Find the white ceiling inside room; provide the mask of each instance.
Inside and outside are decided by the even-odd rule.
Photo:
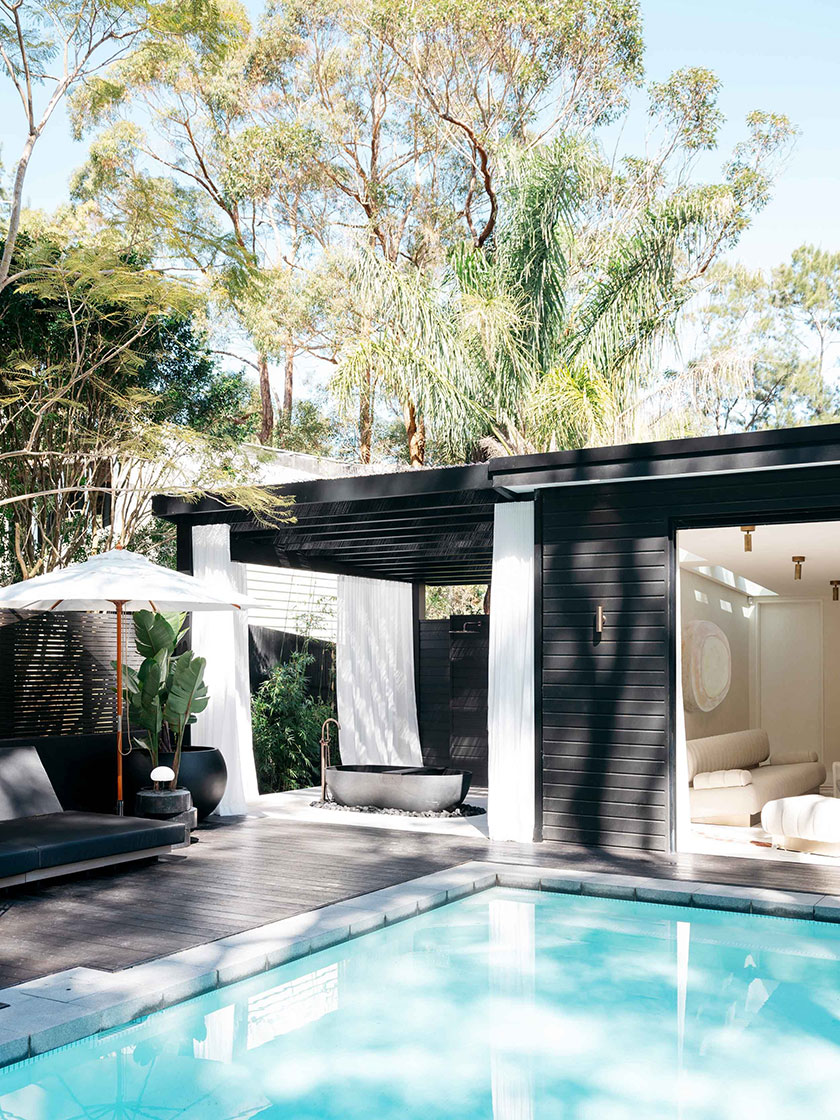
[[[812,522],[769,525],[757,525],[752,537],[752,552],[744,552],[744,535],[739,526],[682,530],[678,539],[681,566],[709,576],[719,582],[752,595],[773,594],[786,598],[831,599],[832,591],[829,580],[840,579],[840,522]],[[801,580],[794,580],[793,555],[805,556]]]

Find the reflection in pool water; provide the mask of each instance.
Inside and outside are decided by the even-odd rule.
[[[832,926],[496,888],[155,1015],[130,1026],[0,1071],[0,1117],[4,1120],[227,1120],[254,1117],[300,1120],[650,1120],[727,1120],[756,1115],[765,1120],[840,1115],[840,937]]]

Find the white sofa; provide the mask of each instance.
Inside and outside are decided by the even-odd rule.
[[[751,729],[687,741],[687,754],[691,818],[693,822],[744,826],[757,822],[763,806],[769,801],[817,792],[827,775],[815,752],[801,751],[779,752],[771,759],[767,732],[762,729]]]

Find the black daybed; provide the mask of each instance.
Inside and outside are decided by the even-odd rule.
[[[34,746],[0,748],[0,888],[117,863],[165,854],[186,838],[183,825],[137,818],[86,812],[64,811]]]

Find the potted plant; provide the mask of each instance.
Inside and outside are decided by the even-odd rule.
[[[182,613],[139,611],[134,613],[135,647],[144,659],[138,669],[123,667],[131,751],[125,762],[127,797],[129,805],[139,788],[148,784],[151,770],[158,765],[170,766],[175,774],[173,789],[179,783],[190,792],[200,820],[211,813],[223,796],[226,780],[226,768],[220,751],[211,747],[184,747],[185,729],[196,721],[196,714],[206,709],[209,699],[204,678],[205,660],[190,650],[176,655],[177,644],[184,630],[186,615]]]

